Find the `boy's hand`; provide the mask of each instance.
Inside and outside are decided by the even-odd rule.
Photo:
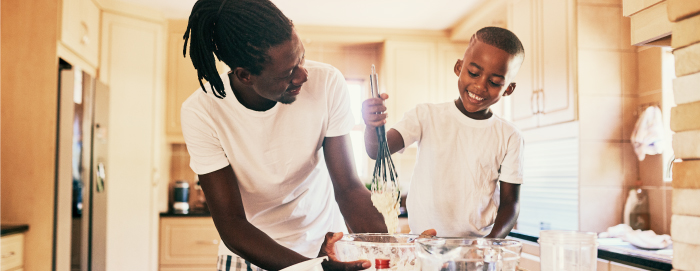
[[[372,127],[378,127],[383,125],[386,123],[387,113],[385,112],[387,108],[384,104],[384,100],[388,99],[388,94],[383,93],[379,95],[382,98],[371,98],[364,101],[362,105],[362,116],[364,121],[367,126]]]
[[[335,232],[337,233],[328,232],[325,237],[324,243],[322,244],[321,249],[318,256],[320,257],[327,256],[329,260],[322,263],[323,269],[327,271],[330,270],[341,270],[346,271],[363,270],[371,267],[371,263],[367,260],[361,260],[350,262],[340,262],[335,253],[335,243],[342,238],[343,234],[342,232]]]

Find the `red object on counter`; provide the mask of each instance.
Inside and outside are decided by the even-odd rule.
[[[375,259],[375,269],[378,270],[389,270],[390,268],[390,259]]]

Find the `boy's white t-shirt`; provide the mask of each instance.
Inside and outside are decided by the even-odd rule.
[[[500,200],[500,189],[497,181],[519,184],[523,183],[522,168],[522,150],[524,142],[520,131],[511,123],[496,115],[484,120],[474,120],[464,115],[453,102],[437,104],[421,104],[406,113],[403,119],[393,127],[404,139],[404,146],[409,147],[413,142],[418,142],[418,152],[407,200],[408,221],[412,232],[418,233],[435,228],[439,237],[482,237],[489,234],[494,223]]]
[[[237,178],[243,204],[248,221],[282,245],[308,257],[316,257],[327,232],[348,232],[335,199],[332,184],[321,150],[324,138],[347,135],[354,125],[348,90],[343,75],[330,65],[307,60],[305,66],[308,72],[308,80],[302,87],[296,101],[289,105],[278,103],[272,108],[263,112],[253,111],[243,106],[232,92],[227,74],[221,75],[227,95],[225,99],[215,98],[208,83],[204,85],[208,94],[199,89],[183,103],[181,114],[183,135],[191,158],[190,165],[196,174],[206,174],[231,165]],[[219,248],[219,255],[234,255],[222,242]]]

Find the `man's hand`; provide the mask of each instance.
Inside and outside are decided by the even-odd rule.
[[[379,95],[382,98],[371,98],[364,101],[362,105],[362,117],[366,125],[371,128],[382,126],[386,123],[387,114],[385,112],[387,109],[384,104],[384,100],[388,99],[388,94],[383,93]]]
[[[367,260],[361,260],[350,262],[341,262],[339,261],[335,252],[335,243],[342,238],[343,234],[342,232],[332,233],[328,232],[325,237],[324,243],[322,245],[320,251],[318,255],[320,257],[327,256],[329,260],[322,263],[323,269],[328,271],[333,270],[346,271],[363,270],[371,267],[371,263]]]

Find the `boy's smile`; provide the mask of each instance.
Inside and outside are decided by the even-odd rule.
[[[466,116],[476,119],[484,119],[489,118],[492,114],[489,109],[489,107],[499,101],[501,97],[511,95],[515,88],[515,83],[510,83],[512,75],[516,74],[522,61],[522,57],[512,55],[498,48],[480,41],[475,36],[466,51],[463,60],[458,60],[454,68],[455,74],[459,76],[458,85],[460,93],[460,98],[455,102],[457,106]]]

